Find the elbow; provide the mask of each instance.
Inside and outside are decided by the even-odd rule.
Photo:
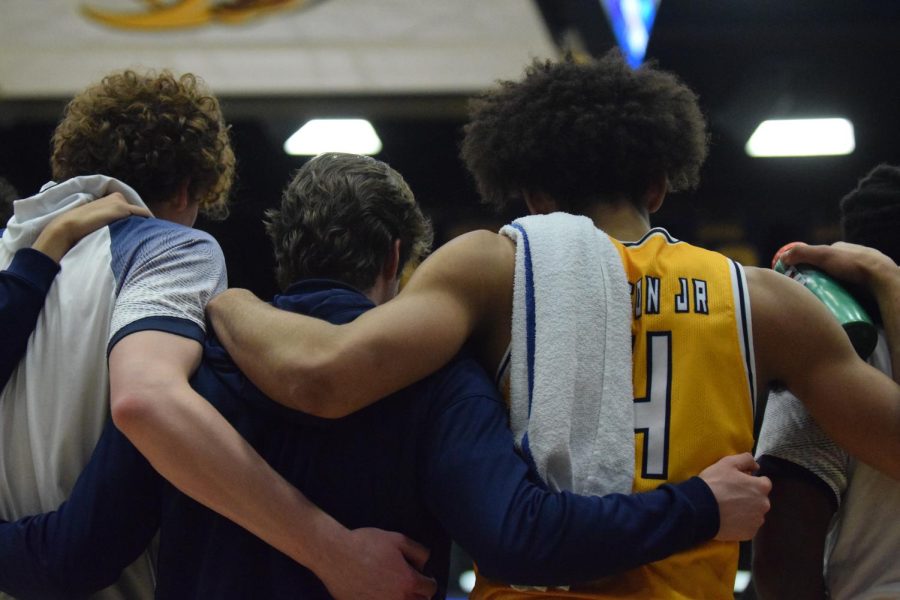
[[[321,418],[334,419],[345,417],[353,411],[349,406],[347,394],[340,391],[342,382],[347,380],[346,374],[341,374],[339,352],[331,347],[307,355],[294,357],[274,374],[274,384],[271,389],[262,389],[275,401],[290,408]]]
[[[120,395],[113,395],[111,399],[111,414],[113,422],[118,429],[127,437],[133,441],[134,436],[140,435],[141,431],[152,423],[161,407],[159,402],[155,402],[147,395],[139,392],[131,391]]]

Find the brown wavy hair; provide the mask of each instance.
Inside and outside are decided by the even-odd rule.
[[[170,199],[185,181],[189,181],[188,190],[190,198],[199,202],[201,210],[209,216],[224,217],[227,213],[227,203],[234,176],[235,159],[229,137],[229,128],[225,123],[217,100],[199,77],[191,74],[176,76],[168,71],[140,73],[128,70],[108,75],[99,82],[76,95],[70,102],[52,138],[51,168],[54,179],[60,181],[79,175],[102,174],[122,180],[136,190],[145,202],[152,203]]]
[[[409,187],[401,175],[385,163],[367,156],[339,153],[327,153],[316,157],[304,164],[284,190],[280,207],[266,212],[266,229],[273,243],[278,283],[283,288],[302,278],[327,278],[342,281],[364,292],[373,286],[394,240],[400,240],[399,273],[408,265],[417,263],[430,251],[433,235],[431,224],[421,211]]]
[[[501,209],[520,197],[523,190],[545,192],[565,210],[577,213],[593,202],[612,202],[626,198],[636,202],[655,178],[664,175],[672,192],[696,187],[708,147],[706,125],[695,94],[673,75],[647,64],[633,71],[616,50],[592,62],[580,63],[570,57],[560,61],[533,61],[520,81],[505,81],[472,101],[461,152],[465,164],[476,180],[483,202]]]

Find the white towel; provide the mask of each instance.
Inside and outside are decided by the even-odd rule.
[[[126,184],[116,179],[103,175],[89,175],[76,177],[57,184],[51,181],[43,186],[38,194],[32,197],[15,201],[14,206],[14,215],[9,221],[2,242],[11,253],[21,248],[31,246],[45,226],[57,216],[68,210],[115,192],[121,193],[130,204],[146,207],[136,191]]]
[[[621,259],[609,237],[585,217],[558,213],[520,218],[500,231],[517,243],[510,368],[511,425],[518,448],[532,461],[542,478],[553,489],[592,495],[632,492],[634,464],[634,416],[632,376],[630,292]]]

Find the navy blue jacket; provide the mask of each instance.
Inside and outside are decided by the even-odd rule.
[[[59,270],[59,264],[40,252],[27,247],[17,251],[7,269],[0,272],[0,388],[4,387],[26,350],[28,339],[34,329],[46,296],[55,277]]]
[[[582,498],[569,493],[549,493],[514,450],[504,407],[489,379],[473,360],[457,359],[434,375],[342,420],[325,420],[285,408],[265,397],[239,372],[221,346],[211,339],[205,346],[204,359],[192,382],[273,467],[312,501],[350,528],[368,526],[401,532],[432,549],[426,572],[438,579],[442,596],[446,588],[451,537],[470,553],[486,576],[523,584],[554,585],[596,578],[662,558],[712,537],[718,529],[718,509],[709,487],[697,478],[645,494]],[[156,529],[160,527],[157,598],[327,598],[327,592],[314,575],[247,532],[188,498],[158,476],[131,444],[114,427],[108,426],[69,500],[56,511],[0,526],[0,588],[22,598],[79,594],[108,585],[145,548]],[[373,305],[361,294],[333,281],[309,281],[294,285],[273,303],[280,308],[324,318],[336,323],[348,322]]]

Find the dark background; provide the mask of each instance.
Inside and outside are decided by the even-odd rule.
[[[654,220],[682,239],[716,247],[748,263],[764,264],[779,246],[791,240],[832,241],[837,238],[837,201],[872,167],[880,162],[900,163],[900,111],[897,104],[900,97],[900,3],[890,1],[768,0],[662,0],[648,50],[648,57],[682,77],[699,95],[710,125],[711,149],[698,192],[670,196]],[[232,285],[248,287],[264,297],[274,292],[271,257],[260,221],[263,210],[278,203],[281,188],[304,159],[283,154],[283,140],[309,118],[324,116],[361,116],[371,120],[385,145],[378,157],[402,172],[436,225],[438,243],[472,227],[496,227],[516,214],[495,216],[479,205],[473,183],[458,160],[458,146],[466,109],[466,96],[427,96],[223,98],[225,114],[232,124],[239,165],[231,219],[222,223],[199,222],[199,226],[214,233],[224,246]],[[48,140],[65,103],[61,100],[0,102],[0,172],[25,196],[49,179]],[[751,159],[742,149],[756,125],[766,117],[845,116],[855,125],[857,148],[849,157]],[[575,43],[597,54],[614,44],[602,11],[595,0],[537,0],[552,35],[561,43]]]
[[[698,192],[670,196],[654,221],[682,239],[716,248],[749,264],[766,264],[779,245],[797,239],[825,243],[838,239],[837,202],[871,168],[881,162],[900,164],[900,68],[900,3],[886,0],[662,0],[648,50],[648,58],[683,78],[698,94],[710,125],[711,149]],[[262,211],[278,204],[281,188],[304,159],[283,154],[284,140],[310,117],[359,116],[370,119],[385,145],[378,157],[402,172],[436,226],[438,244],[465,230],[480,227],[495,229],[515,214],[494,215],[479,205],[474,186],[457,157],[467,103],[464,95],[222,98],[225,114],[232,124],[239,165],[232,214],[226,222],[198,224],[218,237],[225,251],[231,285],[250,288],[263,298],[274,293],[271,256],[261,223]],[[0,101],[0,175],[9,179],[23,196],[33,194],[49,177],[49,138],[66,102],[62,100]],[[767,117],[844,116],[854,123],[857,148],[849,157],[751,159],[743,147],[756,125]],[[614,44],[597,0],[536,0],[555,40],[597,54]]]

